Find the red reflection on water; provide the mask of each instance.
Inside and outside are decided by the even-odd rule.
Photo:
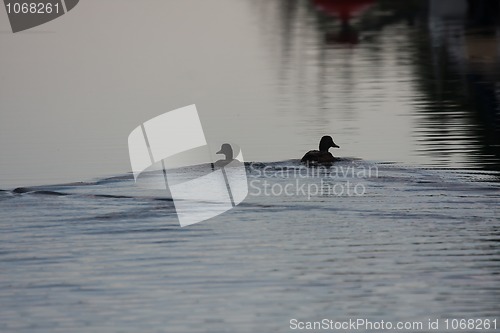
[[[359,33],[351,27],[350,22],[352,18],[360,15],[372,6],[377,0],[312,0],[312,1],[317,9],[331,16],[334,16],[340,19],[342,28],[340,32],[336,33],[325,33],[325,41],[328,43],[355,44],[359,43]]]
[[[330,15],[338,17],[343,23],[347,23],[353,17],[358,16],[372,6],[376,1],[374,0],[313,0],[313,2],[318,9]]]

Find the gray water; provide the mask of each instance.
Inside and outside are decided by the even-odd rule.
[[[374,322],[422,322],[424,328],[401,331],[429,332],[428,321],[440,320],[437,331],[445,331],[445,319],[496,319],[496,326],[484,331],[500,331],[500,223],[500,175],[498,89],[500,49],[497,16],[490,8],[468,8],[466,1],[374,1],[344,26],[322,1],[215,1],[198,3],[198,11],[191,10],[194,2],[149,4],[139,12],[133,3],[124,2],[119,32],[97,13],[89,30],[78,30],[97,3],[90,0],[74,9],[74,19],[65,30],[54,23],[55,33],[24,35],[16,40],[2,33],[0,37],[12,50],[27,47],[35,38],[48,43],[58,52],[69,51],[68,35],[82,43],[95,43],[79,49],[82,69],[59,73],[51,82],[68,97],[59,99],[37,81],[36,71],[16,72],[33,79],[2,84],[0,199],[0,332],[290,332],[290,319],[307,322],[331,319],[337,322],[364,319]],[[250,192],[242,204],[215,218],[181,229],[170,194],[137,186],[129,172],[126,138],[131,129],[155,115],[196,101],[209,143],[237,142],[245,157]],[[325,134],[331,134],[342,148],[333,152],[341,159],[327,169],[305,168],[297,160]],[[109,59],[121,59],[98,83],[92,78]],[[109,42],[109,47],[96,62],[91,51]],[[83,90],[72,89],[63,78],[71,74]],[[131,41],[146,48],[121,52]],[[131,12],[142,25],[124,24]],[[135,74],[138,81],[122,79],[117,73]],[[22,100],[13,92],[22,86],[26,89]],[[29,69],[36,64],[19,57]],[[39,56],[49,58],[50,52],[42,49]],[[47,59],[46,68],[58,65]],[[9,77],[8,68],[2,67],[4,77]],[[375,331],[359,326],[358,332]],[[114,40],[119,35],[134,38]],[[144,64],[142,52],[150,57]],[[100,26],[103,33],[91,33]],[[37,98],[46,89],[45,99]]]
[[[361,318],[376,321],[416,321],[427,323],[430,318],[497,318],[500,310],[498,283],[500,248],[498,173],[406,168],[390,165],[375,165],[366,161],[342,160],[333,168],[317,174],[309,173],[296,160],[268,164],[258,163],[247,166],[251,186],[248,198],[233,210],[208,221],[180,229],[172,201],[167,196],[150,196],[150,190],[134,187],[130,175],[93,182],[17,189],[0,193],[1,297],[0,328],[2,332],[288,332],[290,319],[312,321],[327,318],[338,321]],[[329,191],[301,193],[296,184],[308,186],[322,182],[333,184],[363,185],[364,195]],[[292,184],[288,193],[279,193],[278,185]],[[264,181],[275,191],[266,196]],[[347,170],[362,172],[371,167],[372,173],[364,175]]]

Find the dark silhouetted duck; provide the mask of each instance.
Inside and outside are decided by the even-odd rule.
[[[341,148],[335,144],[331,136],[323,136],[320,141],[319,146],[319,150],[312,150],[306,153],[301,160],[301,162],[306,163],[330,163],[335,161],[335,157],[328,151],[330,147],[337,148]]]
[[[232,162],[233,160],[233,150],[230,144],[226,143],[223,143],[220,150],[215,154],[222,154],[226,155],[224,160],[219,160],[214,163],[216,167],[222,167]]]

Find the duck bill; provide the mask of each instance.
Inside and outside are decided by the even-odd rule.
[[[221,150],[217,152],[215,153],[217,154],[223,154],[222,150]]]
[[[339,146],[334,143],[332,147],[335,148],[340,148],[340,146]]]

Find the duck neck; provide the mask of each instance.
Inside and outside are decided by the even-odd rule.
[[[330,145],[322,143],[320,143],[319,147],[319,151],[324,152],[328,152],[328,151],[330,147]]]

